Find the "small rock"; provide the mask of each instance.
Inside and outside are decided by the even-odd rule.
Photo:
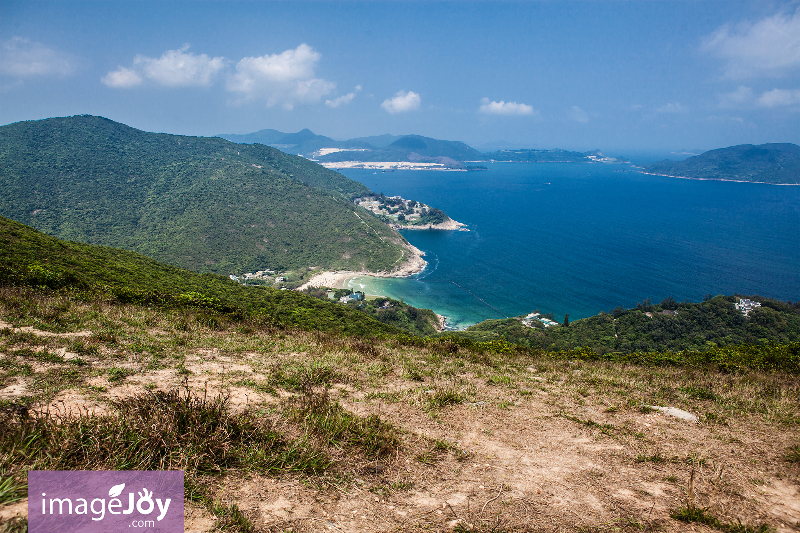
[[[672,407],[667,407],[651,405],[647,407],[657,410],[665,414],[684,420],[692,422],[696,422],[699,418],[695,415],[686,411]]]

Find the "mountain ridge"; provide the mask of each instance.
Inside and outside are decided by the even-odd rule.
[[[320,266],[331,269],[387,270],[406,257],[406,241],[367,211],[354,205],[351,200],[371,191],[363,185],[300,157],[291,156],[268,146],[235,144],[222,139],[149,133],[104,118],[84,115],[14,123],[0,128],[0,214],[60,238],[129,249],[159,260],[201,272],[234,273],[260,270]]]

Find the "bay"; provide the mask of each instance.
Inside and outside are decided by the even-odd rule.
[[[458,330],[486,319],[516,316],[536,310],[553,314],[560,323],[568,313],[571,321],[621,306],[629,308],[648,298],[657,303],[666,297],[700,302],[708,293],[758,295],[785,300],[800,300],[800,187],[714,181],[699,181],[644,175],[628,166],[584,163],[555,164],[490,163],[488,171],[460,172],[407,170],[384,173],[361,169],[345,169],[342,174],[388,196],[398,195],[442,209],[455,220],[465,223],[470,231],[404,230],[402,235],[427,254],[428,267],[419,275],[397,279],[360,277],[350,281],[351,288],[388,296],[446,315],[449,326]]]

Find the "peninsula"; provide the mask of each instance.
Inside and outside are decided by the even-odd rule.
[[[405,229],[429,229],[469,231],[464,224],[453,220],[442,211],[417,201],[404,199],[400,196],[394,196],[388,197],[382,194],[374,194],[357,198],[353,201],[358,205],[372,212],[378,218],[386,223],[396,230]]]

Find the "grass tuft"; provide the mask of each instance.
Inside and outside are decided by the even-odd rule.
[[[466,400],[466,396],[454,387],[450,387],[437,390],[427,398],[426,404],[428,409],[436,409],[450,405],[456,405],[462,403]]]
[[[755,526],[744,524],[740,521],[734,522],[724,522],[709,512],[708,508],[702,508],[689,504],[672,512],[670,516],[674,519],[689,523],[699,523],[727,533],[769,533],[775,530],[766,523]]]
[[[800,464],[800,445],[794,445],[789,448],[786,452],[784,457],[784,461],[795,464]]]
[[[386,422],[376,415],[362,417],[343,409],[338,402],[332,402],[328,396],[327,391],[320,393],[314,392],[309,382],[303,386],[303,392],[293,402],[291,417],[316,434],[324,438],[328,443],[338,447],[345,446],[359,448],[369,457],[384,456],[396,450],[400,445],[397,428]]]
[[[321,473],[329,464],[327,456],[304,443],[287,441],[266,422],[252,413],[231,414],[226,397],[207,399],[174,390],[148,392],[129,398],[112,402],[117,412],[110,415],[98,415],[82,412],[77,417],[38,413],[26,418],[8,417],[0,420],[0,469],[21,481],[26,470],[184,470],[187,476],[221,472],[234,468],[246,468],[261,472],[296,471],[311,474]]]

